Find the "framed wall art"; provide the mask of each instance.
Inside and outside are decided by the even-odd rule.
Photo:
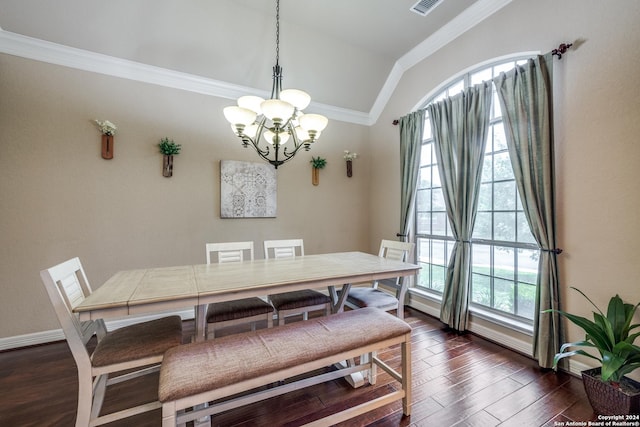
[[[221,218],[253,218],[276,217],[277,197],[277,178],[275,168],[268,163],[248,162],[228,160],[221,160],[220,174],[221,192]]]

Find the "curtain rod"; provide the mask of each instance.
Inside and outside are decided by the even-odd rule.
[[[566,53],[568,49],[572,47],[573,43],[561,43],[559,46],[551,51],[551,55],[553,56],[557,56],[559,60],[563,57],[561,56]],[[395,126],[399,124],[399,119],[394,119],[391,123]]]

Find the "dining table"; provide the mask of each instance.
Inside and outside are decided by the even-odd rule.
[[[73,309],[82,320],[110,319],[134,315],[150,314],[195,307],[195,341],[205,340],[207,304],[250,297],[257,297],[305,289],[327,288],[332,301],[332,313],[342,312],[350,287],[355,284],[390,278],[414,275],[421,268],[415,264],[388,259],[367,253],[354,251],[308,255],[291,258],[282,258],[251,260],[234,263],[200,264],[127,270],[117,272]]]
[[[293,258],[276,258],[227,263],[200,264],[127,270],[117,272],[73,309],[78,314],[81,321],[124,317],[135,315],[152,314],[195,307],[195,341],[206,340],[206,313],[208,304],[212,303],[251,297],[262,297],[273,294],[306,289],[327,289],[332,301],[331,312],[336,313],[342,311],[351,286],[355,284],[416,274],[421,267],[415,264],[393,260],[362,252],[341,252],[300,256]],[[353,387],[360,387],[366,382],[362,373],[355,373],[345,378]],[[211,426],[209,416],[196,421],[195,425],[199,427]],[[354,361],[346,361],[336,368],[344,367]]]

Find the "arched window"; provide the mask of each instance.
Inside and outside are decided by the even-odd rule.
[[[523,211],[512,168],[506,143],[500,108],[494,89],[489,131],[484,158],[477,216],[472,237],[472,274],[470,311],[478,313],[497,314],[516,323],[530,324],[534,316],[538,260],[539,253]],[[446,270],[454,241],[446,211],[434,148],[434,141],[429,117],[426,113],[415,212],[415,238],[417,250],[417,261],[422,266],[416,287],[437,296],[443,292]],[[527,60],[521,57],[496,63],[473,70],[451,80],[426,101],[424,106],[460,92],[468,87],[489,80]]]

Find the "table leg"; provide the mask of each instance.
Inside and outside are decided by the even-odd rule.
[[[195,307],[195,331],[194,342],[200,342],[206,340],[206,319],[207,305],[203,304]],[[211,427],[211,423],[210,416],[206,416],[199,419],[194,420],[194,427]],[[208,406],[208,403],[204,403],[194,407],[194,410],[205,408]]]
[[[343,312],[345,302],[351,287],[351,283],[343,284],[339,297],[335,286],[329,286],[329,292],[332,302],[332,314]],[[356,373],[346,376],[345,379],[352,387],[357,388],[364,385],[364,375],[360,372],[356,372]],[[348,367],[353,366],[355,362],[352,358],[351,360],[343,361],[334,365],[338,369],[342,369]]]
[[[350,289],[352,284],[348,283],[342,286],[341,292],[339,296],[338,295],[335,286],[329,286],[328,288],[330,297],[332,301],[332,314],[341,313],[344,309],[344,305]]]
[[[206,340],[206,319],[207,305],[203,304],[195,307],[195,334],[194,341],[198,342]]]

